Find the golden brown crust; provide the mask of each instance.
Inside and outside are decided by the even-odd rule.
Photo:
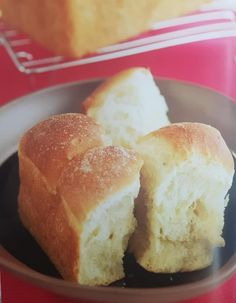
[[[141,190],[138,203],[136,203],[136,215],[138,226],[131,241],[131,249],[138,263],[146,269],[155,272],[173,272],[198,270],[205,267],[211,263],[213,248],[225,245],[221,235],[224,223],[224,208],[226,204],[225,197],[232,184],[234,165],[232,156],[219,131],[212,127],[201,123],[176,123],[162,128],[147,135],[139,141],[138,148],[144,160],[144,165],[141,174]]]
[[[47,1],[40,1],[40,3],[36,0],[2,0],[3,19],[13,27],[22,31],[31,36],[36,41],[48,49],[55,52],[55,53],[71,55],[71,44],[73,44],[72,25],[69,17],[70,15],[68,4],[68,1],[60,1],[60,5],[57,0]]]
[[[78,281],[80,250],[80,235],[82,231],[84,221],[89,212],[105,199],[127,186],[136,179],[143,161],[133,152],[117,147],[101,147],[102,141],[99,127],[89,118],[81,114],[65,114],[51,117],[35,126],[26,133],[21,140],[18,155],[19,155],[20,189],[18,200],[20,218],[25,226],[32,234],[56,266],[65,280]]]
[[[58,187],[58,191],[63,200],[68,206],[75,217],[81,222],[85,219],[86,215],[102,202],[121,190],[125,187],[130,185],[134,181],[138,174],[143,162],[134,152],[120,147],[110,146],[108,147],[100,147],[92,149],[80,156],[74,158],[69,162],[62,175],[59,181]]]
[[[18,154],[19,155],[20,175],[20,191],[18,199],[19,205],[19,212],[22,222],[35,238],[48,255],[62,275],[66,280],[77,281],[79,256],[79,241],[80,231],[75,227],[71,213],[56,192],[56,185],[64,167],[72,158],[92,147],[99,146],[103,144],[100,127],[88,117],[81,114],[64,114],[51,117],[39,123],[25,133],[20,142]],[[70,247],[70,249],[65,249],[65,247]]]
[[[19,152],[29,158],[40,171],[47,180],[48,184],[50,190],[54,191],[62,170],[66,163],[76,155],[81,153],[92,147],[103,145],[103,142],[101,132],[101,128],[90,118],[84,115],[72,113],[70,114],[65,114],[52,116],[49,118],[39,123],[30,129],[21,139],[19,147]]]
[[[169,125],[151,133],[141,139],[140,142],[141,143],[156,137],[169,143],[167,144],[173,147],[172,148],[173,155],[178,155],[181,159],[185,158],[190,154],[196,152],[202,154],[206,159],[210,161],[214,161],[222,164],[228,172],[232,173],[234,170],[234,162],[231,153],[226,144],[219,131],[211,126],[199,123],[178,123]]]
[[[142,72],[151,75],[150,71],[148,69],[140,67],[133,67],[122,71],[109,78],[100,85],[94,90],[92,94],[90,94],[82,104],[82,108],[83,112],[87,113],[90,107],[96,107],[100,106],[103,102],[104,98],[103,99],[103,94],[107,94],[108,92],[113,90],[114,87],[122,81],[125,82],[126,79],[130,77],[134,72]]]
[[[39,1],[35,0],[2,0],[3,17],[11,25],[29,34],[35,40],[50,50],[57,54],[69,56],[79,56],[96,51],[98,48],[112,44],[131,37],[147,30],[154,21],[175,17],[186,13],[198,7],[209,0],[194,0],[196,1],[183,0],[175,1],[175,3],[171,0],[150,0],[146,1],[128,0],[69,0],[65,1],[51,0],[43,0]]]
[[[48,191],[46,181],[40,172],[31,161],[19,153],[20,175],[21,185],[18,200],[19,214],[24,226],[28,229],[56,266],[61,274],[66,280],[75,281],[77,280],[77,261],[79,258],[79,239],[77,234],[70,221],[70,217],[59,197]],[[70,247],[70,249],[65,249],[65,247]]]

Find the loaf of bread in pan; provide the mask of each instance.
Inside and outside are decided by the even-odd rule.
[[[1,0],[3,16],[4,20],[12,26],[25,32],[42,45],[56,54],[77,57],[96,51],[97,49],[120,41],[131,37],[147,30],[154,21],[178,16],[186,13],[198,7],[209,0],[109,0],[24,0]]]
[[[149,271],[155,272],[172,273],[182,271],[191,271],[207,267],[212,261],[212,251],[214,247],[224,246],[224,241],[221,236],[224,223],[224,209],[227,204],[227,193],[231,185],[234,172],[234,165],[232,156],[221,135],[215,128],[199,123],[177,123],[160,129],[145,136],[139,141],[138,150],[144,161],[143,167],[141,171],[141,192],[136,207],[135,214],[138,222],[138,226],[131,240],[130,249],[134,254],[138,263]]]
[[[132,152],[120,147],[104,146],[103,136],[100,127],[88,117],[81,114],[65,114],[51,117],[35,126],[24,134],[20,142],[19,149],[20,189],[18,201],[20,218],[25,226],[35,238],[50,258],[64,279],[87,285],[105,285],[124,277],[122,260],[129,238],[135,227],[135,220],[133,215],[134,199],[138,194],[139,188],[139,171],[143,161]]]
[[[103,127],[106,135],[112,140],[113,144],[127,147],[134,148],[138,139],[152,131],[169,124],[167,113],[168,109],[164,98],[161,94],[156,84],[150,71],[145,68],[137,67],[124,70],[110,78],[97,88],[83,103],[83,108],[87,115],[92,118]]]

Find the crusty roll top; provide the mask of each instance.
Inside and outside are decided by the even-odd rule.
[[[34,165],[39,169],[46,179],[49,187],[51,191],[55,191],[56,185],[62,170],[66,163],[76,155],[81,153],[91,148],[98,146],[103,145],[103,140],[101,128],[90,118],[84,115],[75,113],[68,113],[70,114],[55,115],[39,123],[33,127],[27,132],[25,134],[20,141],[19,150],[20,155],[31,160]]]
[[[156,146],[156,152],[158,152],[158,144],[166,146],[166,155],[170,155],[169,160],[177,162],[188,158],[192,154],[197,153],[203,156],[206,161],[213,161],[217,163],[221,163],[230,175],[234,172],[234,163],[232,155],[220,133],[217,129],[207,125],[199,123],[191,123],[186,122],[182,123],[171,124],[170,126],[164,127],[145,136],[139,140],[140,149],[144,150],[146,144],[153,141],[153,146]]]
[[[111,197],[128,186],[130,186],[133,182],[138,181],[139,171],[143,162],[134,152],[121,147],[110,146],[108,147],[100,147],[91,149],[82,155],[74,157],[68,164],[64,170],[58,184],[58,191],[63,200],[67,203],[72,212],[80,222],[84,220],[86,215],[101,202]]]

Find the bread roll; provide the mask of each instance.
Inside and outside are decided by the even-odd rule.
[[[155,272],[172,273],[180,271],[191,271],[207,267],[212,261],[212,251],[214,247],[224,246],[224,241],[221,235],[224,223],[224,209],[228,202],[227,193],[231,185],[234,172],[234,162],[231,154],[219,132],[212,127],[198,123],[177,123],[160,129],[147,135],[139,141],[138,150],[144,161],[144,165],[141,172],[141,181],[142,187],[139,200],[136,204],[135,214],[138,222],[138,226],[131,241],[130,249],[134,254],[138,263],[149,271]]]
[[[105,144],[105,138],[102,129],[90,118],[82,114],[68,113],[69,114],[55,115],[41,122],[28,131],[23,137],[20,143],[19,152],[20,157],[29,160],[39,171],[46,179],[46,183],[50,192],[55,192],[57,182],[63,168],[75,155],[80,154],[91,148]]]
[[[73,159],[65,170],[59,184],[58,189],[62,199],[62,203],[66,206],[73,217],[72,224],[77,231],[79,248],[77,259],[77,279],[81,284],[92,285],[106,285],[111,283],[124,277],[123,264],[122,260],[130,237],[134,230],[136,221],[133,214],[134,200],[138,194],[140,185],[139,180],[139,171],[142,164],[142,160],[136,157],[134,153],[119,147],[110,146],[105,148],[96,148],[88,151],[80,158]]]
[[[122,258],[129,238],[134,229],[135,221],[133,214],[134,199],[137,195],[139,190],[139,172],[142,162],[133,152],[117,147],[103,147],[104,144],[100,127],[88,117],[81,114],[66,114],[52,117],[36,125],[24,135],[20,142],[19,151],[20,179],[20,190],[18,199],[20,219],[48,255],[64,279],[87,285],[105,285],[123,277]]]
[[[178,16],[199,7],[202,3],[209,2],[209,0],[108,0],[23,0],[1,0],[3,19],[12,26],[27,33],[36,41],[56,54],[72,57],[79,57],[85,54],[93,52],[100,48],[120,41],[131,37],[147,30],[154,21]]]
[[[83,103],[83,107],[87,115],[91,117],[102,126],[107,136],[111,138],[114,145],[120,145],[125,147],[134,148],[138,139],[152,131],[169,124],[167,113],[168,109],[164,99],[154,81],[151,73],[148,69],[142,68],[132,68],[120,72],[106,81],[95,90]]]

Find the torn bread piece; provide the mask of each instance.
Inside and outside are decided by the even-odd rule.
[[[156,84],[150,71],[145,68],[133,68],[123,71],[110,78],[97,88],[83,103],[83,107],[87,115],[92,118],[103,127],[106,135],[111,138],[114,145],[118,145],[130,148],[134,148],[138,139],[146,134],[170,123],[167,114],[168,108],[164,98],[161,94]]]
[[[134,231],[135,221],[133,214],[134,198],[138,195],[139,187],[139,171],[143,161],[131,151],[117,147],[104,147],[103,136],[100,127],[87,116],[80,114],[66,114],[51,117],[39,123],[25,133],[20,142],[19,151],[20,190],[18,200],[19,215],[23,223],[52,261],[64,279],[88,285],[105,285],[123,277],[122,257],[130,235]]]
[[[129,239],[134,230],[136,223],[133,213],[134,205],[134,200],[138,194],[140,185],[139,172],[143,161],[135,155],[135,153],[120,147],[111,146],[104,148],[94,148],[85,153],[82,157],[74,158],[69,164],[63,173],[58,188],[63,204],[66,208],[70,221],[71,226],[77,233],[77,252],[75,257],[74,274],[77,281],[82,284],[91,285],[106,285],[111,283],[124,277],[123,262],[123,256],[128,244]]]
[[[57,185],[62,172],[64,168],[76,155],[84,153],[88,149],[104,145],[102,129],[92,119],[82,114],[68,113],[69,114],[54,115],[36,124],[23,135],[20,141],[18,151],[19,163],[20,185],[18,200],[19,215],[24,225],[30,232],[41,246],[45,250],[52,260],[56,260],[57,268],[65,279],[72,280],[74,279],[71,268],[73,267],[74,253],[77,248],[77,240],[75,231],[71,228],[64,208],[57,193]]]
[[[130,249],[134,254],[138,263],[148,271],[155,272],[172,273],[182,271],[192,271],[206,267],[212,262],[213,248],[224,245],[224,241],[221,235],[224,224],[224,210],[227,204],[227,193],[231,186],[234,172],[234,164],[232,156],[220,133],[213,127],[198,123],[177,123],[160,129],[147,135],[139,141],[138,150],[144,161],[141,173],[141,192],[136,205],[135,214],[138,222],[138,226],[131,240]]]

